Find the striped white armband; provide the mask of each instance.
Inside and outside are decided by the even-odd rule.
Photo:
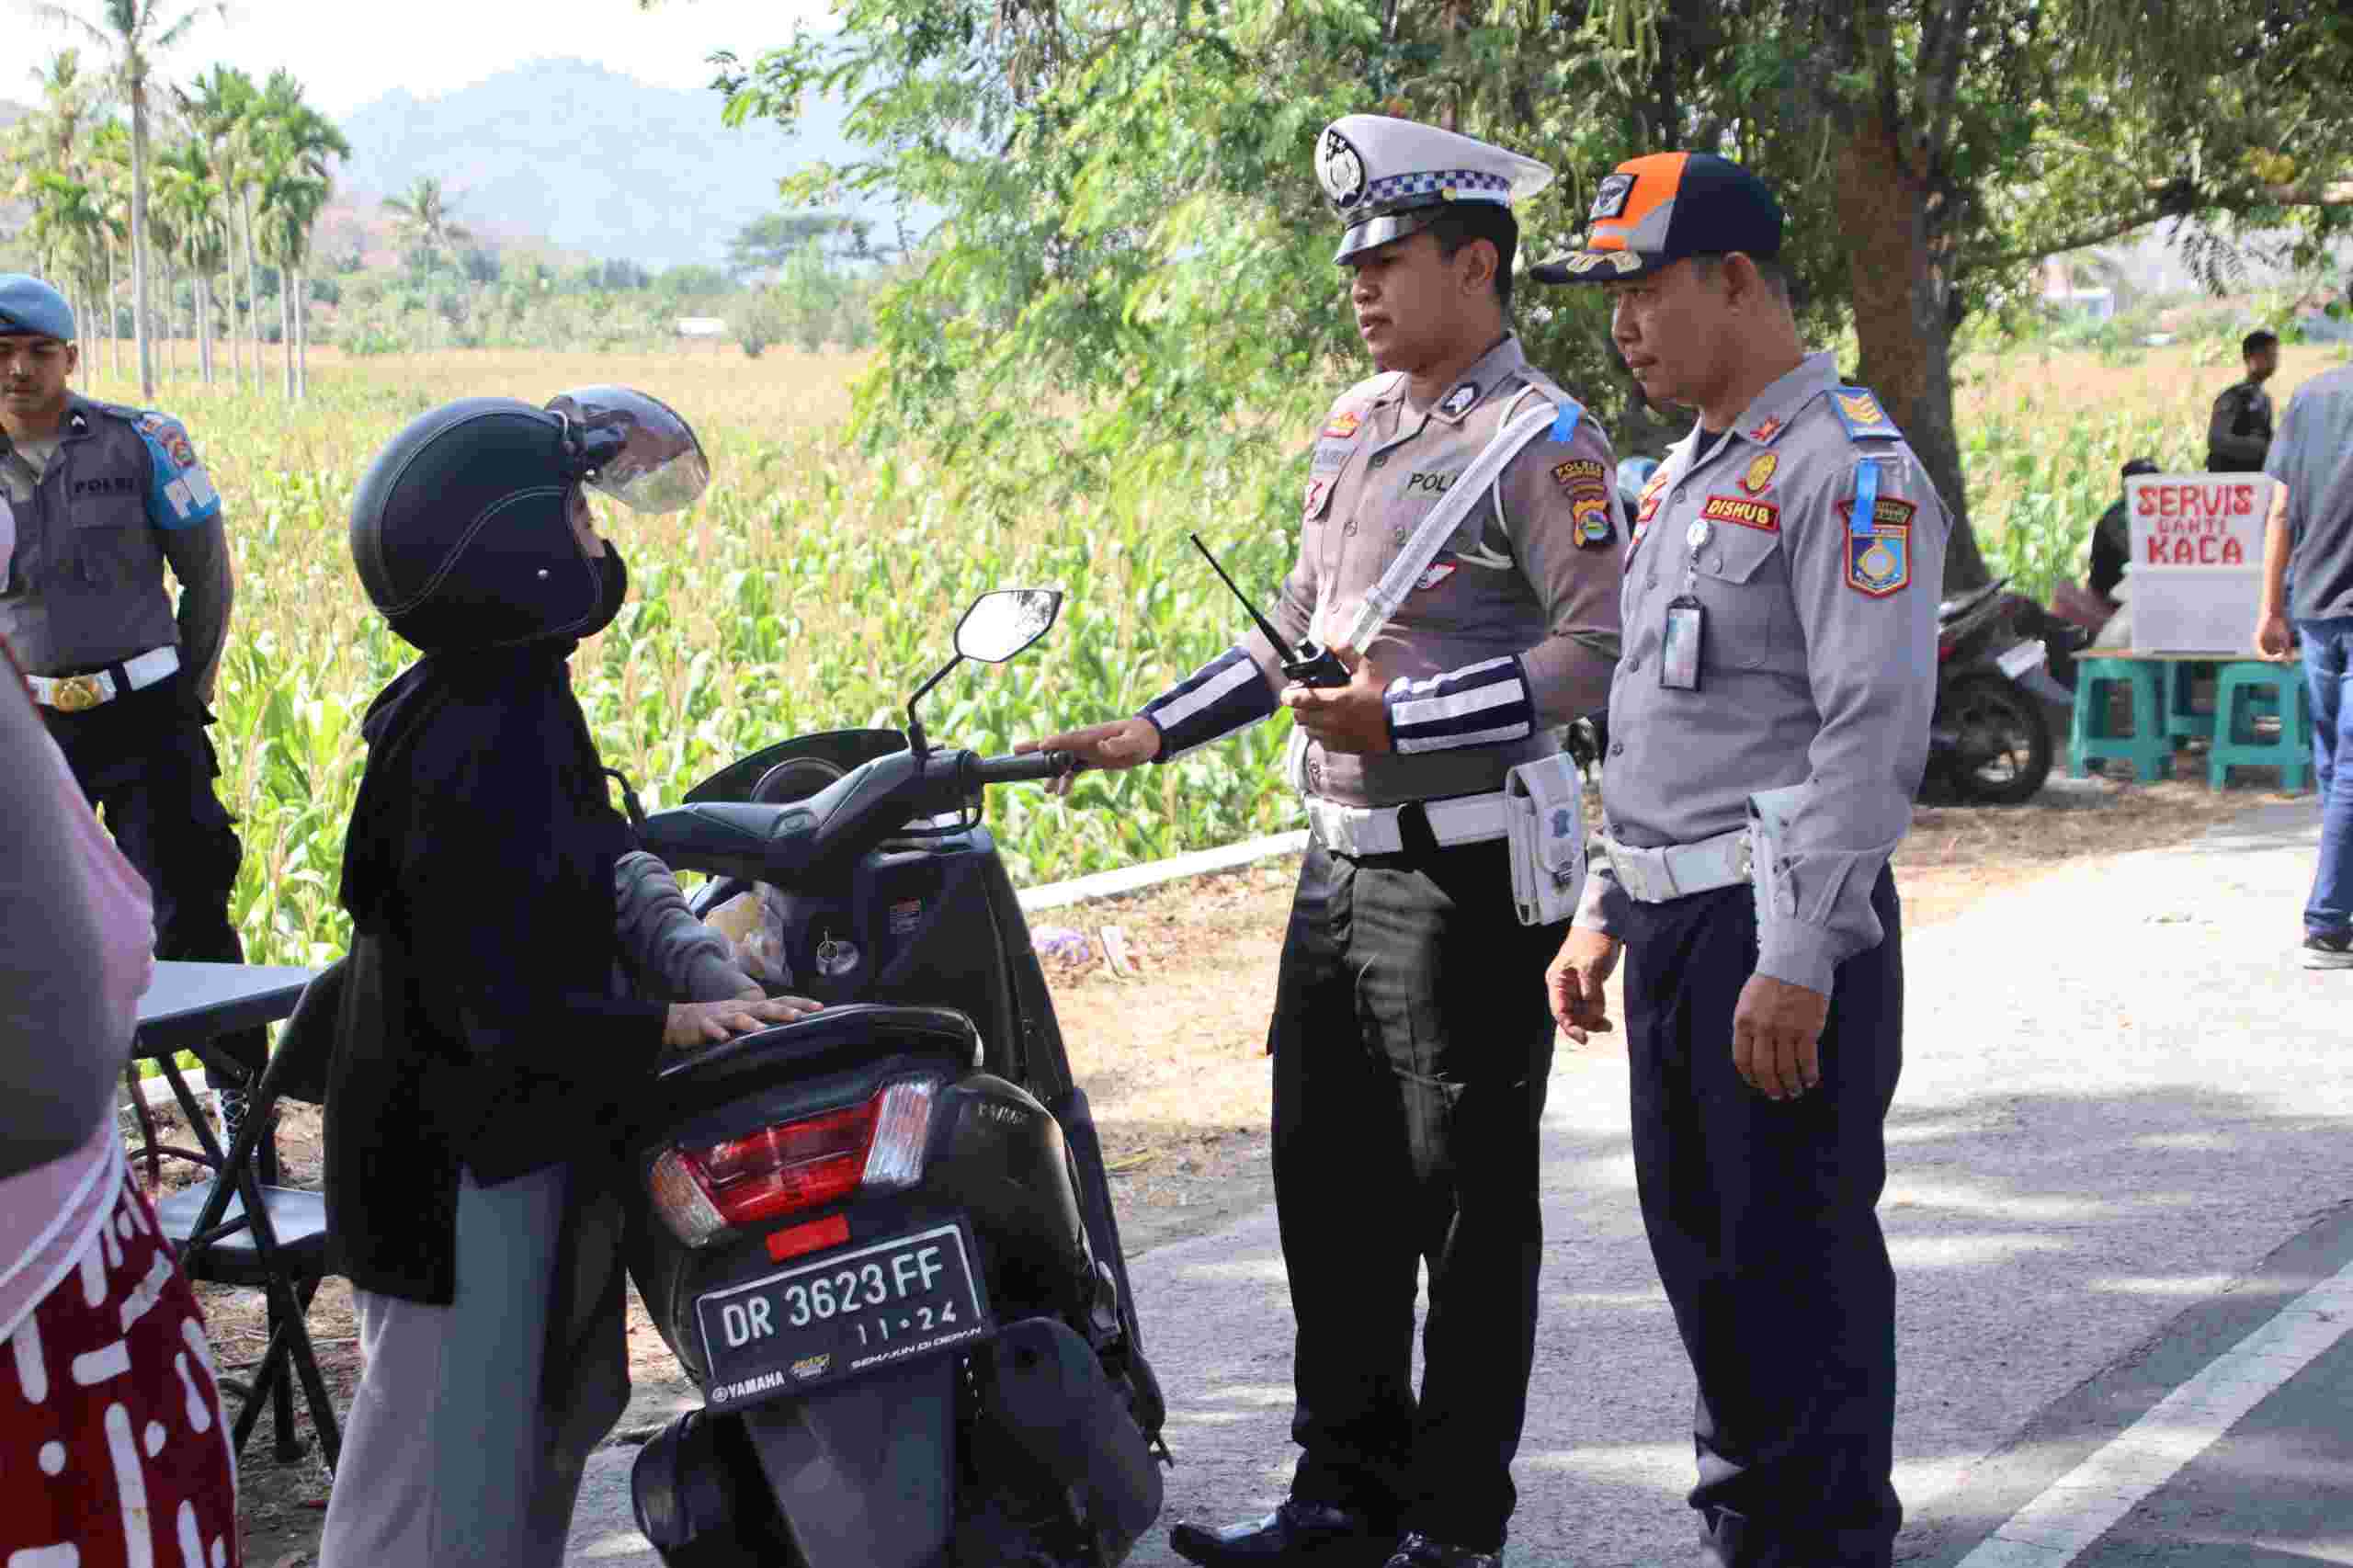
[[[1506,655],[1418,681],[1401,677],[1390,683],[1384,694],[1392,746],[1399,755],[1505,743],[1527,738],[1533,733],[1535,712],[1525,673],[1518,655]]]
[[[1237,644],[1148,704],[1142,714],[1162,733],[1162,746],[1157,761],[1165,762],[1272,714],[1279,705],[1249,653]]]

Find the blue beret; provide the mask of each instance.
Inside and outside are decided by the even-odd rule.
[[[24,274],[0,274],[0,335],[39,335],[70,342],[75,338],[75,324],[72,310],[62,294],[42,280]]]

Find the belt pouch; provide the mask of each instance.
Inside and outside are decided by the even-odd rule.
[[[1583,810],[1583,779],[1573,759],[1564,751],[1509,769],[1504,790],[1507,843],[1517,914],[1524,926],[1549,926],[1570,919],[1581,903],[1586,873],[1586,839]]]

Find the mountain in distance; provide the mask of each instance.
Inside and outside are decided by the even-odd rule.
[[[842,134],[842,106],[818,101],[790,131],[762,120],[732,131],[721,119],[722,98],[714,90],[656,88],[585,61],[552,58],[526,63],[436,98],[421,99],[399,88],[343,118],[340,126],[353,151],[336,170],[337,200],[371,231],[383,197],[405,193],[420,176],[439,178],[455,220],[486,241],[540,239],[566,252],[633,260],[653,268],[723,261],[728,243],[747,222],[781,207],[779,178],[812,163],[854,161],[860,153]],[[845,208],[888,228],[888,210]]]

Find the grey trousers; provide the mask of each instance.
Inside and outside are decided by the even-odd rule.
[[[321,1568],[452,1568],[460,1564],[499,1564],[506,1568],[560,1568],[586,1456],[623,1413],[629,1392],[624,1319],[618,1307],[593,1326],[564,1409],[548,1412],[540,1397],[554,1270],[569,1183],[567,1170],[559,1167],[485,1188],[462,1176],[457,1215],[455,1301],[449,1306],[432,1306],[362,1291],[355,1292],[365,1370],[347,1421],[320,1555]]]

